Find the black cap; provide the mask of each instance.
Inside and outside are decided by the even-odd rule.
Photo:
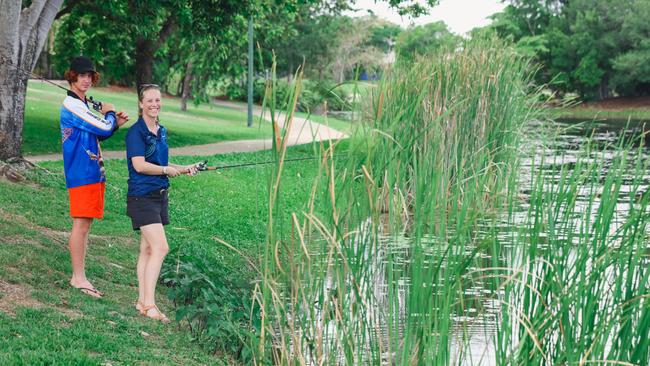
[[[96,72],[94,68],[93,63],[91,59],[85,56],[78,56],[71,59],[70,69],[80,74],[91,72],[95,73]]]

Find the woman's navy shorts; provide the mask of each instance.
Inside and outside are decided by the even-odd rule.
[[[131,218],[133,230],[139,230],[142,226],[159,223],[165,225],[169,224],[168,205],[168,193],[166,189],[162,189],[151,192],[145,196],[127,196],[127,215]]]

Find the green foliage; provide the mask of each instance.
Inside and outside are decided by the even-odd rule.
[[[255,322],[250,319],[251,311],[250,286],[239,273],[233,271],[229,268],[217,265],[205,258],[194,256],[188,253],[176,253],[182,248],[176,248],[168,256],[176,258],[177,263],[166,262],[161,272],[162,282],[168,286],[167,296],[176,305],[176,322],[186,320],[194,337],[202,339],[202,343],[210,344],[214,352],[236,355],[246,363],[250,362],[252,351],[248,348],[252,341],[253,333],[249,326]],[[259,317],[259,313],[252,316]]]
[[[622,93],[627,95],[650,94],[650,26],[648,22],[650,15],[650,4],[646,1],[635,1],[632,5],[631,9],[626,13],[621,30],[622,36],[628,43],[628,47],[620,54],[613,59],[613,67],[616,72],[612,78],[612,86]]]
[[[394,43],[397,38],[402,31],[401,27],[395,24],[377,19],[376,24],[371,29],[370,39],[367,41],[367,45],[374,47],[385,53],[392,51]]]
[[[513,0],[502,12],[493,16],[494,23],[488,27],[495,30],[499,35],[512,41],[521,54],[533,55],[542,67],[536,78],[539,83],[546,83],[559,92],[578,92],[583,99],[592,100],[618,95],[637,95],[650,93],[650,84],[647,77],[647,66],[650,56],[647,39],[650,34],[646,20],[650,12],[650,3],[643,0],[628,0],[613,2],[602,0],[581,0],[569,1],[547,0]]]
[[[300,95],[298,99],[297,110],[305,112],[323,110],[327,103],[327,110],[338,111],[351,110],[351,95],[345,88],[341,88],[337,84],[330,80],[307,80],[302,83]],[[278,103],[285,102],[287,98],[294,86],[285,79],[277,79],[274,86],[275,98]],[[247,99],[245,85],[233,83],[228,83],[224,88],[227,98],[244,101]],[[264,98],[266,90],[266,83],[264,79],[256,79],[253,86],[254,92],[253,98],[255,103],[261,104]]]
[[[597,51],[593,50],[581,58],[576,68],[572,74],[573,77],[578,83],[587,87],[594,87],[600,85],[602,78],[605,74],[605,71],[599,67],[598,60]],[[589,94],[586,91],[585,94]]]
[[[124,24],[106,20],[102,13],[90,12],[83,8],[76,8],[71,13],[66,15],[57,21],[59,25],[54,40],[54,53],[51,58],[55,76],[62,79],[64,73],[68,68],[72,57],[82,54],[87,56],[94,60],[96,69],[101,73],[100,85],[115,84],[130,85],[135,81],[133,53],[135,45],[132,38],[124,29]],[[123,10],[115,9],[109,10],[118,13]]]
[[[411,61],[415,60],[417,56],[430,55],[440,50],[453,50],[459,43],[461,38],[450,32],[444,22],[440,21],[424,25],[411,27],[399,35],[396,42],[396,51],[399,58]]]

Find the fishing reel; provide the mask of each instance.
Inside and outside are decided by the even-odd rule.
[[[102,106],[102,102],[94,100],[94,99],[91,95],[90,97],[89,95],[88,100],[92,105],[92,108],[97,111],[100,112],[101,112]]]
[[[196,164],[195,166],[198,171],[206,171],[208,170],[207,163],[209,161],[205,160],[204,161]]]

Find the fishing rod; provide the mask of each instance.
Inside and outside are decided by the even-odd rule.
[[[5,56],[0,55],[0,63],[3,63],[14,68],[15,70],[20,71],[27,75],[40,80],[44,82],[48,83],[68,92],[70,92],[70,90],[39,75],[31,71],[28,71],[12,63],[4,57]],[[102,102],[94,99],[91,95],[87,99],[92,105],[93,109],[100,112],[102,108]]]
[[[207,160],[204,161],[195,165],[198,171],[210,171],[226,169],[244,167],[250,166],[265,165],[275,163],[279,161],[273,160],[258,162],[244,163],[231,165],[213,166],[207,166]],[[301,158],[286,159],[282,162],[291,162],[309,160],[315,160],[321,157],[305,157]]]

